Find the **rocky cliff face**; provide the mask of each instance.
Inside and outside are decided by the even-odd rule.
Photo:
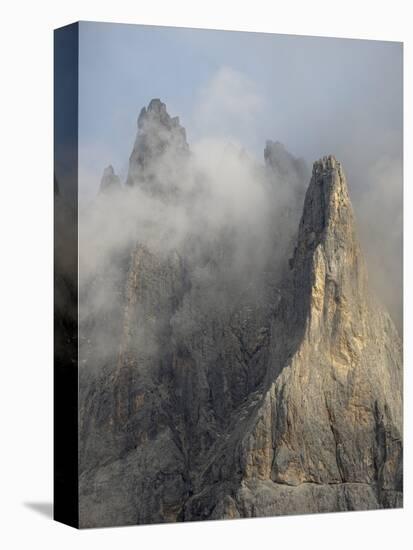
[[[132,246],[125,246],[117,257],[117,278],[110,278],[107,270],[100,271],[84,291],[83,307],[88,310],[81,328],[81,355],[85,364],[80,371],[80,524],[85,527],[382,508],[402,506],[402,346],[391,319],[369,291],[366,269],[356,235],[355,224],[343,168],[331,155],[314,164],[292,256],[283,269],[271,269],[271,259],[244,278],[231,272],[231,234],[222,235],[215,246],[200,240],[195,243],[191,239],[176,250],[151,249],[137,238]],[[177,172],[163,169],[173,160],[178,162],[178,174],[190,156],[184,131],[159,100],[153,100],[139,117],[137,139],[131,158],[127,185],[172,200],[178,199]],[[278,171],[292,165],[299,175],[302,165],[276,144],[267,144],[265,156],[268,170]],[[105,315],[99,315],[90,288],[105,288],[113,306]],[[102,354],[102,334],[111,334],[112,341]]]

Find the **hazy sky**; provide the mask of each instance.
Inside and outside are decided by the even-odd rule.
[[[136,119],[140,109],[154,97],[160,97],[167,105],[170,114],[180,116],[190,143],[205,134],[220,134],[232,136],[261,157],[266,139],[280,140],[292,152],[311,162],[322,155],[331,152],[346,161],[352,145],[368,157],[401,151],[402,105],[402,47],[400,43],[339,39],[112,24],[80,23],[80,146],[82,167],[99,177],[105,163],[111,163],[124,176],[136,132]]]
[[[137,128],[136,121],[141,108],[156,96],[165,102],[171,116],[178,116],[186,129],[189,146],[204,137],[218,137],[238,142],[261,160],[266,139],[281,141],[289,151],[310,163],[330,152],[342,161],[348,178],[351,195],[371,266],[383,271],[383,281],[391,280],[390,291],[386,283],[378,283],[379,293],[387,294],[388,305],[401,317],[402,205],[402,49],[401,43],[324,38],[97,23],[81,23],[79,61],[79,148],[80,194],[88,199],[96,193],[104,167],[111,163],[124,182]]]

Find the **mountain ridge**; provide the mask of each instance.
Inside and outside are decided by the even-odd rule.
[[[290,263],[284,257],[282,271],[271,265],[278,243],[269,248],[268,262],[252,271],[250,280],[234,286],[231,249],[238,235],[221,230],[212,244],[197,237],[197,255],[192,255],[193,244],[161,253],[138,241],[126,250],[120,276],[116,280],[116,305],[106,322],[92,306],[84,329],[84,357],[93,361],[93,350],[98,348],[102,322],[116,325],[116,347],[94,369],[81,370],[81,397],[80,514],[82,526],[134,524],[396,507],[402,506],[402,345],[392,321],[368,290],[367,271],[358,240],[344,170],[331,154],[314,163]],[[178,119],[170,118],[162,101],[154,100],[139,115],[137,139],[131,157],[127,185],[157,196],[178,198],[176,178],[182,171],[169,170],[171,161],[186,164],[190,152]],[[301,166],[282,150],[283,165]],[[280,148],[267,144],[266,160]],[[89,296],[85,304],[95,303]]]

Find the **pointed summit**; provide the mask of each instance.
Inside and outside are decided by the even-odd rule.
[[[307,193],[304,208],[302,224],[302,228],[306,227],[320,236],[323,231],[331,228],[332,224],[337,225],[338,222],[348,227],[354,223],[354,217],[349,197],[347,184],[344,172],[341,165],[334,156],[330,155],[324,157],[313,164],[312,178]]]
[[[349,196],[345,175],[340,162],[336,160],[331,154],[313,163],[312,177],[305,197],[303,213],[300,222],[296,249],[294,255],[293,264],[302,263],[306,257],[314,251],[321,242],[331,261],[333,256],[337,259],[345,250],[359,253],[359,248],[355,231],[354,215]]]
[[[120,179],[115,173],[113,166],[109,164],[104,170],[101,181],[100,188],[100,192],[103,193],[110,192],[115,190],[119,190],[121,185]]]
[[[253,510],[258,506],[262,515],[284,513],[286,502],[295,510],[318,510],[326,504],[328,509],[370,509],[402,506],[402,408],[401,404],[402,370],[401,345],[393,323],[369,293],[363,258],[357,239],[353,214],[344,173],[340,163],[331,155],[314,163],[311,181],[307,191],[291,271],[287,276],[271,330],[272,337],[268,387],[252,428],[243,441],[243,485],[249,487],[248,499]],[[241,489],[235,501],[242,502],[244,495]]]
[[[290,309],[302,322],[309,323],[313,326],[316,319],[326,326],[332,326],[333,320],[336,327],[345,319],[352,318],[352,322],[360,323],[368,310],[367,304],[370,294],[368,288],[366,267],[357,236],[354,216],[344,172],[340,162],[330,155],[314,162],[311,180],[305,198],[303,212],[299,226],[297,241],[293,257],[290,261],[291,272],[290,283],[292,289],[291,298],[295,305]]]
[[[139,115],[137,124],[138,131],[133,150],[130,157],[127,184],[131,186],[138,185],[151,192],[170,191],[174,186],[173,177],[177,170],[188,155],[189,149],[186,139],[185,129],[180,124],[179,117],[172,117],[168,114],[166,106],[161,100],[156,98],[151,100],[147,108],[143,107]]]
[[[174,129],[178,129],[182,135],[183,140],[186,142],[186,138],[185,129],[179,125],[179,117],[170,117],[167,111],[166,106],[160,99],[156,98],[151,100],[147,108],[143,107],[138,118],[138,129],[145,129],[145,125],[151,122],[157,122],[166,129],[172,130]]]

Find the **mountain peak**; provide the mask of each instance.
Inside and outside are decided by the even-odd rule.
[[[157,98],[153,98],[149,103],[148,107],[143,107],[140,112],[138,119],[138,129],[143,128],[145,123],[148,119],[157,119],[160,123],[167,124],[170,118],[167,112],[166,105]]]
[[[153,98],[150,102],[148,106],[148,110],[151,111],[165,111],[166,113],[166,105],[158,98]]]
[[[367,280],[367,271],[357,236],[355,220],[347,186],[346,178],[340,162],[334,156],[330,155],[314,162],[311,180],[306,194],[303,212],[299,227],[297,242],[290,265],[293,271],[291,281],[293,285],[297,312],[300,308],[302,318],[308,316],[314,322],[316,311],[323,311],[323,315],[334,314],[337,322],[340,316],[346,313],[358,322],[360,317],[367,309],[365,303],[369,296]]]
[[[341,165],[332,154],[313,163],[312,177],[305,197],[304,208],[299,228],[298,247],[314,248],[322,241],[330,240],[333,236],[341,245],[353,243],[355,239],[354,216],[348,192],[346,178]]]
[[[313,172],[317,172],[327,170],[331,170],[335,168],[340,166],[341,164],[342,163],[338,162],[335,156],[331,154],[330,154],[321,158],[313,163]]]
[[[115,170],[111,164],[104,169],[100,185],[100,192],[104,192],[111,191],[116,189],[120,189],[120,178],[115,174]]]
[[[133,186],[137,184],[146,187],[153,191],[166,185],[160,181],[159,172],[161,171],[164,177],[168,172],[168,166],[172,167],[188,154],[189,148],[187,143],[185,130],[180,124],[179,117],[170,117],[165,104],[158,98],[154,98],[149,102],[148,106],[141,109],[138,119],[138,131],[133,150],[130,157],[127,184]]]
[[[179,132],[184,139],[187,148],[186,139],[186,133],[184,128],[180,124],[179,116],[171,117],[168,112],[165,104],[158,98],[154,98],[149,103],[147,108],[143,107],[140,112],[138,119],[138,129],[143,132],[148,131],[148,127],[148,123],[154,125],[158,124],[161,128],[166,129],[171,131],[176,130]],[[152,127],[149,130],[152,131],[156,129]]]

